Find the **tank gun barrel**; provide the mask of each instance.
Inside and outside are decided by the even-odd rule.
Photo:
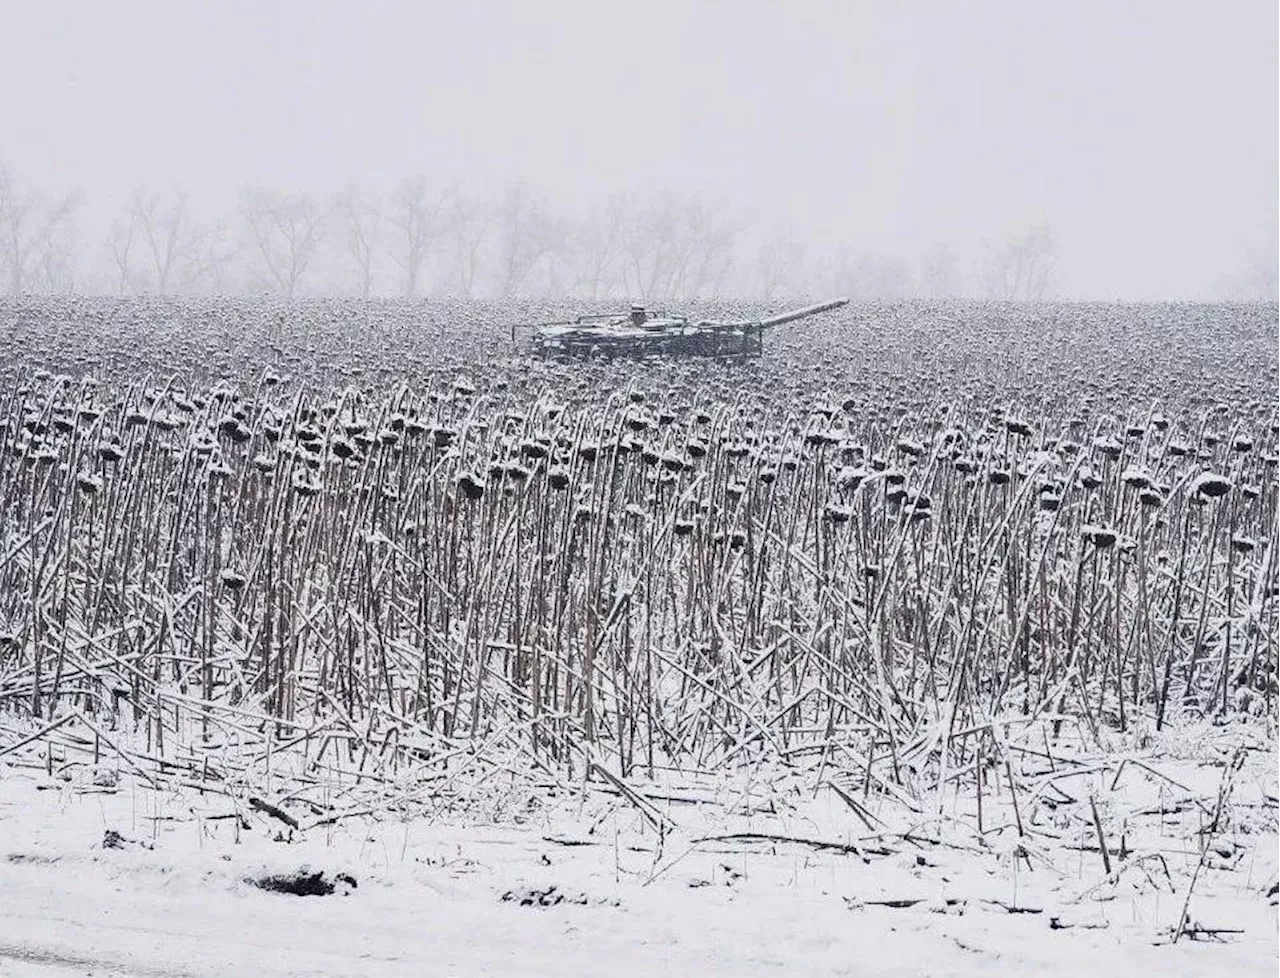
[[[838,308],[848,303],[848,298],[839,298],[793,310],[762,319],[759,325],[763,327],[769,327],[781,325]]]

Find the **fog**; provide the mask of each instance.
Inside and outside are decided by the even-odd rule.
[[[185,226],[186,288],[298,291],[644,294],[848,291],[872,296],[943,295],[1141,299],[1275,296],[1277,252],[1277,7],[1273,0],[1229,2],[911,3],[791,2],[501,3],[154,2],[5,3],[6,53],[0,64],[0,158],[8,188],[0,222],[26,213],[26,257],[0,250],[10,290],[177,291],[144,241],[149,200],[152,230]],[[611,201],[626,226],[683,227],[688,253],[715,254],[701,278],[665,278],[635,256],[589,287],[582,243],[605,224]],[[410,177],[439,208],[417,279],[407,276],[389,214]],[[300,274],[280,273],[288,222],[297,231],[298,203],[315,244]],[[1010,255],[1029,246],[1032,285],[1008,283]],[[352,241],[363,215],[376,234],[364,257]],[[208,252],[197,276],[197,243]]]

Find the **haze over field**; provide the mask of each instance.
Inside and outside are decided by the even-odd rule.
[[[580,3],[365,4],[231,1],[214,5],[123,3],[11,4],[4,14],[10,46],[0,67],[0,155],[10,188],[0,199],[0,222],[25,213],[25,247],[0,251],[4,288],[29,290],[535,293],[597,295],[765,294],[836,289],[870,297],[949,294],[1096,298],[1275,297],[1277,237],[1277,9],[1265,0],[1227,3],[911,4],[656,2],[639,7]],[[395,251],[394,201],[411,177],[420,176],[434,230],[415,279]],[[264,245],[251,219],[284,207],[317,233],[300,275],[278,273],[291,259]],[[689,254],[712,257],[703,276],[678,278],[629,253],[669,231]],[[1044,280],[1010,283],[1010,241],[1032,247]],[[146,239],[150,227],[179,226],[174,267],[164,270]],[[379,231],[367,262],[350,243],[352,226]],[[599,240],[613,221],[623,228],[614,256]],[[586,269],[612,261],[612,271],[593,283]],[[182,220],[174,220],[177,187],[186,195]]]
[[[423,974],[1064,978],[1081,975],[1274,977],[1280,956],[1277,704],[1280,699],[1277,0],[969,0],[648,0],[364,0],[0,0],[0,694],[0,977],[415,978]]]

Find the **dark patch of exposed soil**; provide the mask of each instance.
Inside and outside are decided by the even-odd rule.
[[[264,875],[260,877],[250,877],[245,880],[257,888],[272,892],[300,896],[325,896],[334,894],[341,886],[344,893],[357,887],[357,881],[350,875],[342,872],[329,877],[322,871],[299,870],[293,873]]]

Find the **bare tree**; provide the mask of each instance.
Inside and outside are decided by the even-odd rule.
[[[51,202],[43,211],[35,239],[32,283],[35,289],[48,292],[70,292],[75,285],[78,238],[77,213],[82,203],[81,195],[74,193]]]
[[[108,255],[114,268],[117,288],[122,295],[133,289],[136,285],[135,274],[132,265],[134,249],[138,236],[137,225],[131,212],[125,218],[114,221],[109,230],[105,246]]]
[[[234,276],[243,253],[232,220],[224,219],[217,224],[199,226],[196,230],[190,252],[190,260],[184,284],[184,290],[195,292],[225,293],[235,288]]]
[[[625,259],[623,271],[623,283],[626,291],[645,301],[659,301],[670,297],[677,265],[678,233],[678,203],[673,194],[666,193],[645,205],[632,208],[627,223],[624,244]]]
[[[620,266],[625,254],[630,216],[628,199],[622,195],[613,195],[601,207],[592,207],[584,219],[575,225],[570,242],[575,270],[574,276],[576,285],[584,291],[587,298],[594,300],[613,291],[617,285],[622,270]]]
[[[9,291],[14,294],[33,289],[60,291],[70,287],[74,274],[76,235],[75,215],[81,203],[81,196],[75,192],[51,200],[37,190],[22,188],[16,175],[5,166],[0,165],[0,265]]]
[[[23,190],[18,184],[17,177],[6,167],[0,164],[0,258],[3,262],[9,292],[15,294],[23,292],[28,267],[31,260],[30,253],[31,226],[36,220],[37,201],[34,194]]]
[[[225,274],[239,250],[228,222],[208,226],[198,221],[183,190],[175,189],[169,194],[149,194],[140,189],[132,193],[123,217],[113,222],[107,235],[105,249],[113,267],[116,287],[121,293],[146,290],[166,294],[226,289],[229,284]]]
[[[321,243],[327,215],[312,195],[301,193],[288,195],[266,190],[249,190],[242,194],[241,213],[253,247],[261,263],[262,278],[268,287],[282,292],[291,298],[296,295]]]
[[[924,292],[929,298],[936,299],[951,297],[957,294],[959,288],[956,255],[952,248],[945,243],[939,242],[933,246],[924,258],[921,275]]]
[[[376,195],[354,185],[344,190],[337,198],[335,208],[338,224],[337,230],[348,262],[355,275],[360,295],[366,299],[371,294],[376,267],[376,259],[383,229],[382,204]]]
[[[509,297],[519,290],[536,266],[552,249],[554,241],[553,221],[545,205],[531,193],[526,184],[519,182],[507,187],[499,203],[496,216],[498,261],[497,266],[497,291],[500,296]]]
[[[678,228],[675,276],[669,291],[676,297],[685,298],[719,294],[732,267],[741,225],[729,218],[722,208],[695,196],[685,201],[681,210]]]
[[[807,248],[792,226],[775,225],[768,232],[757,248],[754,265],[754,282],[747,284],[748,291],[755,293],[766,299],[772,299],[783,293],[798,294],[804,291],[805,267]]]
[[[491,220],[489,209],[478,202],[459,195],[454,195],[449,214],[447,225],[456,289],[461,296],[469,298],[474,295],[478,275],[484,260],[483,249],[490,232]]]
[[[1038,301],[1048,294],[1057,260],[1056,245],[1051,230],[1046,226],[1040,225],[1013,236],[998,246],[990,247],[988,251],[985,274],[988,295],[993,298],[1020,301]]]
[[[548,246],[541,264],[542,269],[540,294],[548,297],[559,298],[571,294],[576,283],[577,269],[572,224],[564,218],[550,215],[548,229]]]
[[[430,191],[425,177],[419,175],[404,179],[391,196],[386,216],[387,222],[393,230],[391,254],[403,277],[403,293],[410,298],[420,294],[421,278],[426,260],[443,235],[451,229],[457,195],[456,187],[451,186],[434,193]]]
[[[169,194],[146,194],[140,190],[134,193],[130,205],[132,223],[137,226],[148,257],[155,293],[166,294],[176,291],[180,280],[187,274],[197,233],[184,190],[176,189]]]
[[[691,297],[719,290],[733,265],[740,226],[728,218],[721,207],[709,204],[696,195],[685,197],[667,192],[630,211],[623,246],[623,277],[625,289],[649,302]]]

